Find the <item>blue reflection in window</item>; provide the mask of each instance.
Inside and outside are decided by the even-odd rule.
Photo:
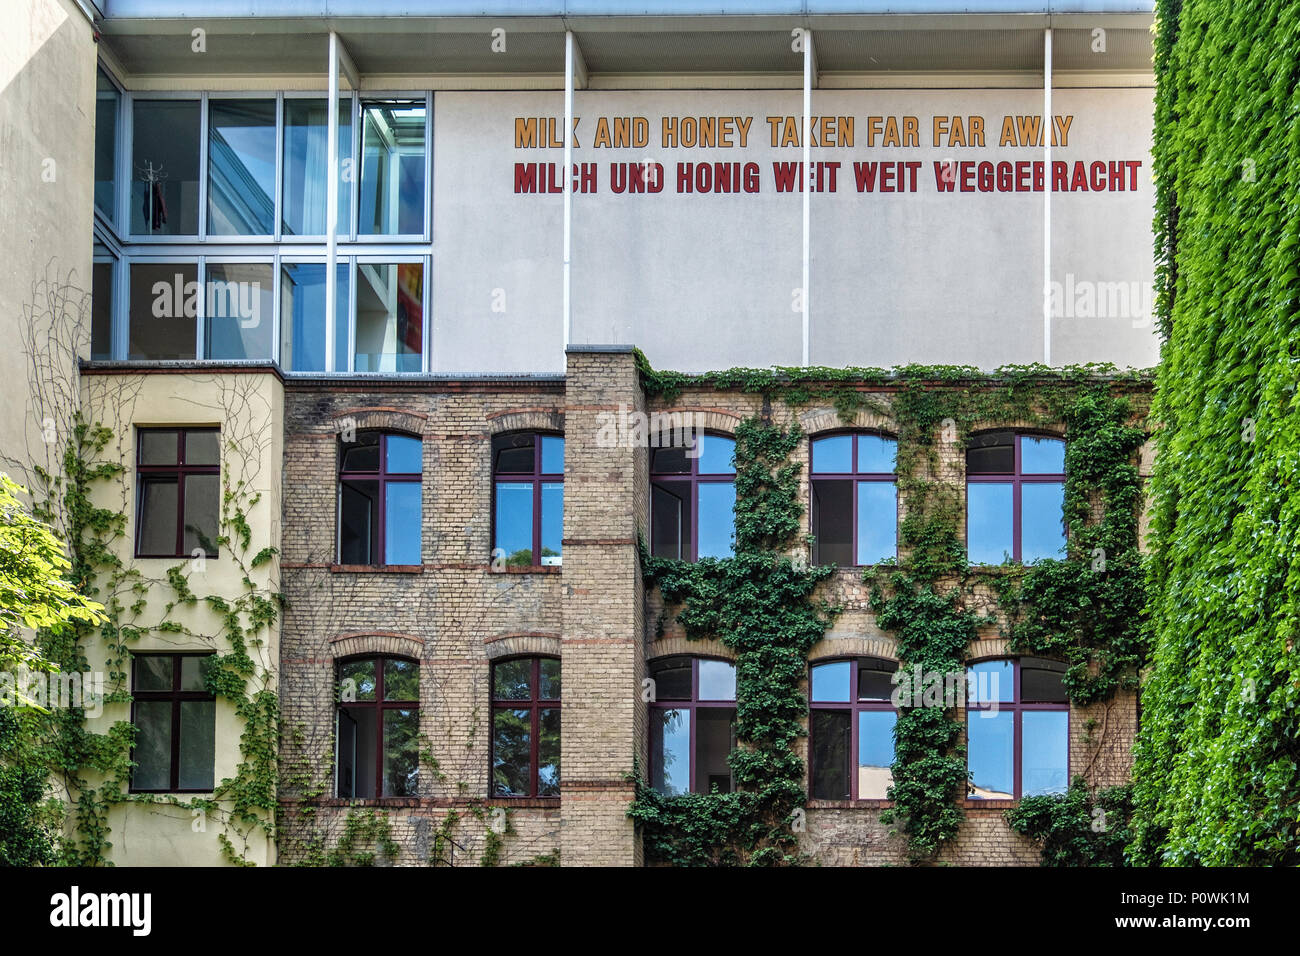
[[[417,565],[421,563],[421,484],[414,482],[387,483],[385,501],[385,564]]]
[[[877,481],[857,482],[857,499],[858,518],[857,537],[857,563],[861,565],[873,564],[897,556],[897,510],[896,487],[893,482]]]
[[[323,235],[327,234],[326,209],[328,181],[328,103],[327,99],[286,97],[284,101],[282,231],[291,235]],[[343,98],[338,103],[338,161],[342,169],[351,155],[351,99]],[[341,180],[338,192],[338,231],[345,235],[350,231],[350,184]]]
[[[209,101],[209,126],[208,231],[209,235],[268,235],[273,233],[276,159],[276,105],[274,100],[234,99]]]
[[[386,440],[387,450],[385,468],[388,473],[422,473],[422,459],[421,455],[422,445],[420,439],[402,435],[389,435]]]
[[[284,263],[282,270],[281,296],[283,339],[281,347],[281,363],[292,371],[327,371],[326,358],[325,303],[326,297],[326,263]],[[337,268],[336,314],[335,335],[336,355],[340,357],[335,369],[345,370],[348,341],[349,269],[347,263],[338,263]]]
[[[897,440],[868,434],[858,436],[858,456],[857,469],[859,473],[893,473],[895,469]]]
[[[735,666],[732,662],[701,659],[699,663],[699,682],[698,699],[711,701],[720,700],[736,700],[736,679]]]
[[[698,466],[698,474],[730,474],[735,472],[733,461],[735,446],[734,440],[726,437],[704,434],[699,437],[700,451]]]
[[[894,729],[897,716],[895,711],[859,711],[858,763],[858,799],[885,799],[892,780],[891,768],[894,758]]]
[[[563,484],[558,482],[548,482],[541,485],[541,542],[542,554],[539,564],[544,565],[557,565],[561,563],[563,510]]]
[[[839,474],[852,472],[852,435],[834,435],[815,440],[812,444],[812,469],[814,473],[825,474]]]
[[[493,548],[504,550],[507,563],[521,562],[532,565],[532,523],[533,485],[529,483],[498,483],[496,487],[495,516],[496,535]]]
[[[654,777],[652,784],[656,790],[666,795],[682,794],[690,791],[690,721],[691,715],[689,710],[656,710],[651,710],[651,758],[654,768]]]
[[[812,668],[812,678],[811,699],[816,702],[846,702],[851,700],[852,688],[851,683],[854,663],[850,661],[837,661],[817,665]]]
[[[542,435],[541,440],[541,474],[564,474],[564,438],[560,436],[550,436]]]
[[[1009,660],[982,661],[967,668],[967,700],[972,703],[1012,702],[1014,693],[1014,675],[1013,662]]]
[[[1063,793],[1067,790],[1068,738],[1068,713],[1064,711],[1025,711],[1022,715],[1022,751],[1021,756],[1022,796]]]
[[[698,485],[699,501],[698,530],[698,558],[724,558],[734,555],[734,522],[735,488],[732,482],[706,482]]]
[[[1011,483],[995,483],[973,482],[967,485],[967,541],[969,562],[980,564],[1003,564],[1013,553],[1013,487]]]
[[[968,768],[971,774],[972,798],[1008,799],[1013,797],[1014,783],[1014,714],[1008,710],[995,713],[971,710],[967,712],[968,746]]]
[[[1021,490],[1021,561],[1027,563],[1042,558],[1064,557],[1066,549],[1066,538],[1063,522],[1064,485],[1060,483],[1035,483],[1022,483]]]
[[[1063,474],[1065,470],[1065,442],[1061,439],[1021,436],[1021,474]]]

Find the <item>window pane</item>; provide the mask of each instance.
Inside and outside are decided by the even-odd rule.
[[[561,661],[553,658],[543,658],[540,662],[540,686],[538,692],[538,699],[558,700],[561,696]]]
[[[357,266],[355,370],[359,372],[419,372],[422,364],[423,312],[422,298],[423,263],[382,264],[364,263]]]
[[[732,790],[732,778],[727,759],[733,747],[735,709],[701,708],[697,710],[696,751],[696,792],[703,793],[717,792],[726,793]]]
[[[735,440],[727,437],[705,434],[700,436],[700,453],[698,461],[698,474],[734,474],[735,470],[733,462],[735,447]]]
[[[190,430],[185,432],[184,456],[186,465],[218,465],[220,450],[220,433],[216,430]]]
[[[419,670],[417,662],[397,659],[385,659],[383,663],[384,681],[384,699],[390,701],[419,701]]]
[[[561,732],[561,712],[559,708],[546,708],[539,711],[539,751],[538,796],[558,796],[560,785]]]
[[[281,279],[281,321],[282,325],[281,366],[292,371],[327,371],[326,359],[325,299],[327,266],[323,263],[284,264]],[[336,298],[335,353],[338,357],[336,370],[345,372],[348,344],[349,268],[346,262],[336,265],[337,283]]]
[[[419,795],[418,724],[418,710],[386,708],[383,711],[384,753],[383,780],[384,796],[415,796]]]
[[[897,556],[897,506],[896,487],[893,482],[877,481],[857,482],[857,563],[863,565],[874,564]]]
[[[522,658],[494,664],[493,677],[494,682],[493,693],[494,699],[503,700],[528,700],[531,696],[533,658]]]
[[[1058,439],[1021,436],[1021,472],[1025,474],[1063,474],[1065,469],[1065,441]]]
[[[822,479],[812,481],[812,532],[815,537],[815,563],[821,565],[831,564],[846,568],[853,565],[852,516],[853,482],[846,480],[830,480]]]
[[[685,482],[653,484],[651,491],[652,502],[651,513],[651,547],[653,556],[681,560],[689,560],[690,484]]]
[[[149,655],[135,657],[136,665],[134,679],[134,689],[146,691],[153,690],[173,690],[174,673],[173,668],[173,657],[169,655]]]
[[[835,710],[813,710],[810,715],[812,795],[814,799],[850,800],[850,712]]]
[[[699,660],[699,700],[736,700],[736,672],[735,665],[729,661]]]
[[[214,782],[215,737],[215,701],[181,701],[180,707],[179,774],[178,783],[181,790],[211,790]]]
[[[206,270],[205,358],[220,360],[264,360],[272,358],[274,311],[272,265],[268,263],[209,263]]]
[[[328,183],[328,101],[324,99],[303,99],[286,97],[284,101],[283,217],[282,232],[291,235],[325,235],[327,231],[326,210]],[[351,154],[351,99],[341,98],[338,109],[338,161],[341,172]],[[340,176],[338,191],[338,233],[349,234],[350,184]]]
[[[340,708],[338,728],[339,774],[339,795],[343,796],[369,799],[376,798],[377,738],[377,710],[372,707]]]
[[[177,547],[178,487],[176,479],[159,479],[142,477],[139,514],[138,551],[139,555],[156,555],[175,556]]]
[[[378,481],[348,481],[340,482],[340,564],[370,565],[377,548],[378,526]]]
[[[1022,796],[1063,793],[1067,790],[1068,736],[1068,713],[1064,711],[1025,711],[1022,715],[1022,750],[1021,754]]]
[[[1013,797],[1014,751],[1013,747],[1014,715],[1011,711],[968,711],[968,766],[971,776],[968,796],[975,798],[1009,799]]]
[[[141,790],[165,790],[170,788],[172,705],[170,701],[136,701],[134,707],[136,734],[132,760],[137,764],[132,775],[132,787]]]
[[[94,175],[94,203],[109,220],[113,222],[115,210],[117,120],[120,98],[120,94],[101,69],[97,74]]]
[[[655,701],[690,700],[692,695],[692,659],[679,657],[651,663],[650,672],[655,684]]]
[[[894,731],[897,714],[893,711],[860,711],[858,741],[858,799],[886,799],[892,782],[892,765],[894,757]]]
[[[982,661],[967,668],[967,701],[972,703],[1011,702],[1014,698],[1014,677],[1013,662],[1009,660]]]
[[[385,563],[392,565],[417,565],[422,563],[421,541],[422,519],[421,484],[417,482],[390,482],[386,484],[385,507]]]
[[[128,329],[128,358],[150,360],[193,360],[195,356],[199,288],[197,284],[197,265],[193,263],[135,263],[130,266]]]
[[[379,469],[379,455],[380,433],[372,431],[362,431],[354,434],[355,441],[348,442],[340,438],[340,471],[346,473],[377,473]]]
[[[499,474],[530,474],[534,471],[535,457],[534,435],[527,433],[513,433],[493,437],[492,442],[494,461],[494,471]]]
[[[691,470],[691,460],[686,453],[686,449],[679,447],[651,448],[651,472],[655,474],[689,474]]]
[[[268,235],[273,232],[274,216],[276,156],[276,104],[274,100],[252,99],[209,100],[208,230],[208,235]]]
[[[971,437],[967,453],[967,474],[1010,474],[1014,472],[1014,434],[1009,431],[985,433]]]
[[[872,658],[861,661],[858,671],[858,684],[857,691],[859,700],[890,700],[895,687],[892,676],[897,672],[898,666],[895,662]]]
[[[1065,556],[1066,540],[1063,518],[1064,485],[1060,483],[1026,483],[1021,485],[1021,560],[1026,563],[1043,558],[1059,558]]]
[[[811,447],[811,467],[813,474],[823,473],[846,474],[852,471],[852,435],[835,435],[813,440]]]
[[[400,435],[388,435],[386,441],[386,455],[385,470],[390,473],[405,473],[420,474],[422,470],[422,441],[418,438]]]
[[[1013,517],[1012,513],[1013,487],[1010,483],[981,483],[967,484],[967,522],[968,554],[971,564],[1001,564],[1010,559],[1013,552]]]
[[[180,691],[206,691],[205,678],[211,662],[211,657],[205,656],[181,656],[181,682]]]
[[[140,429],[138,433],[139,441],[139,463],[145,465],[175,465],[178,461],[179,445],[178,434],[175,430],[153,429]]]
[[[133,103],[132,160],[132,182],[130,207],[131,233],[138,235],[198,235],[200,119],[199,100],[156,100],[136,99]]]
[[[562,475],[564,471],[564,438],[559,436],[545,436],[540,437],[541,445],[541,473],[546,474]]]
[[[345,662],[340,665],[340,695],[343,701],[372,701],[376,699],[377,685],[376,659],[367,659]]]
[[[529,795],[530,791],[530,770],[531,711],[527,709],[494,709],[493,714],[493,794],[499,796]]]
[[[97,262],[92,264],[91,329],[91,360],[106,360],[112,358],[112,329],[113,263]]]
[[[359,232],[363,234],[422,234],[424,230],[425,182],[425,104],[421,101],[374,101],[362,104],[362,157],[360,183],[361,198]]]
[[[217,544],[220,501],[220,480],[218,475],[186,475],[185,480],[184,525],[183,553],[191,556],[196,549],[202,549],[206,556],[215,558],[218,554]]]
[[[542,551],[540,565],[561,565],[563,512],[563,493],[564,485],[560,483],[543,483],[541,487],[541,543]]]
[[[857,470],[861,473],[895,473],[895,467],[897,442],[893,439],[868,434],[858,436],[858,453]]]
[[[532,521],[533,483],[513,483],[497,482],[496,487],[496,501],[494,550],[504,551],[506,566],[527,567],[533,565],[532,546]]]
[[[853,665],[852,661],[836,661],[813,666],[811,670],[811,699],[816,702],[848,702],[851,698],[851,688],[850,684]]]
[[[1068,699],[1062,681],[1066,667],[1064,663],[1037,658],[1026,657],[1021,659],[1021,698],[1022,702],[1045,703],[1064,703]]]
[[[698,485],[699,502],[698,558],[724,558],[734,555],[734,524],[735,488],[732,482],[709,482]]]

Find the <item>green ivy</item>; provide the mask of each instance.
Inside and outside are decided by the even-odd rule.
[[[1066,794],[1023,797],[1018,806],[1007,811],[1006,818],[1014,831],[1032,839],[1040,844],[1043,865],[1057,867],[1082,866],[1125,866],[1125,848],[1132,837],[1128,822],[1132,812],[1132,786],[1124,785],[1091,792],[1082,777],[1076,777]]]

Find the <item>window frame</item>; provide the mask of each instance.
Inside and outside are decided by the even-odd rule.
[[[185,477],[191,475],[217,475],[220,492],[220,473],[221,430],[219,426],[145,426],[137,425],[135,429],[135,523],[133,538],[133,557],[141,559],[163,558],[167,559],[190,558],[192,552],[184,551]],[[140,551],[145,477],[152,475],[163,477],[175,475],[177,486],[177,533],[175,553],[147,554]],[[177,464],[145,465],[140,462],[143,449],[142,433],[177,433]],[[218,435],[218,462],[213,465],[190,465],[185,463],[185,440],[189,433],[210,433]],[[217,560],[220,554],[219,545],[216,553],[204,555],[206,560]],[[220,537],[220,508],[217,509],[217,530]]]
[[[837,429],[809,435],[809,505],[810,529],[816,526],[816,503],[815,481],[848,481],[851,486],[851,512],[850,535],[853,564],[838,566],[854,568],[874,566],[879,562],[868,565],[861,562],[858,550],[858,485],[866,483],[892,484],[895,494],[894,531],[894,558],[897,559],[899,539],[899,505],[897,465],[892,473],[862,472],[858,471],[858,439],[863,436],[870,436],[893,442],[896,456],[898,441],[897,437],[884,432],[867,429]],[[852,470],[847,473],[832,472],[816,473],[815,445],[821,440],[841,436],[852,437],[851,458]],[[819,540],[815,545],[814,563],[819,565],[820,544]]]
[[[217,783],[215,762],[216,754],[214,725],[213,770],[213,787],[203,789],[179,788],[180,752],[180,706],[183,701],[215,702],[215,695],[207,691],[184,691],[180,689],[182,660],[187,657],[202,658],[216,656],[211,652],[159,652],[148,651],[131,654],[131,726],[136,729],[136,703],[143,701],[171,701],[171,729],[169,767],[169,782],[172,786],[160,789],[140,788],[135,786],[133,769],[128,786],[129,793],[212,793]],[[172,658],[173,669],[172,688],[166,691],[137,689],[138,662],[141,657],[161,657]],[[131,762],[135,763],[136,749],[134,743],[131,749]]]
[[[374,700],[343,701],[336,698],[335,706],[334,753],[335,764],[334,777],[334,791],[336,798],[372,802],[386,800],[406,800],[409,796],[385,796],[383,788],[384,758],[385,750],[383,710],[387,709],[414,710],[417,729],[420,721],[420,699],[390,701],[385,698],[384,663],[389,660],[401,661],[414,665],[416,669],[417,694],[421,679],[421,662],[417,659],[398,654],[380,653],[363,653],[336,659],[334,663],[335,688],[342,684],[341,670],[347,664],[374,660],[376,681]],[[355,793],[350,797],[339,797],[339,750],[340,742],[339,727],[344,707],[373,707],[376,713],[375,724],[376,732],[375,749],[375,797],[358,797]]]
[[[372,559],[377,555],[380,559],[361,566],[370,567],[423,567],[423,540],[424,511],[423,506],[423,461],[425,446],[423,436],[398,429],[367,428],[357,430],[357,436],[375,432],[380,439],[378,445],[378,469],[373,472],[343,472],[344,452],[347,446],[355,443],[344,442],[341,435],[336,440],[336,564],[344,566],[342,550],[343,511],[342,487],[344,481],[375,481],[378,487],[376,523],[377,528]],[[387,526],[387,490],[390,483],[415,484],[421,488],[421,524],[419,535],[421,561],[419,565],[388,564],[386,560]],[[417,472],[387,472],[387,446],[390,435],[408,438],[419,441],[421,452],[421,470]]]
[[[732,743],[727,757],[736,750],[736,724],[738,712],[738,702],[736,696],[728,700],[701,699],[699,695],[700,675],[700,661],[717,661],[728,664],[736,671],[736,660],[706,655],[670,654],[647,662],[647,675],[651,672],[653,665],[676,659],[685,659],[691,661],[691,695],[689,700],[662,700],[656,691],[656,698],[648,704],[651,711],[686,710],[690,712],[689,744],[688,793],[707,793],[711,791],[698,789],[697,775],[698,771],[697,743],[698,725],[696,714],[698,709],[731,710],[731,723]],[[658,767],[655,748],[647,739],[647,752],[651,785],[657,778],[656,771]],[[727,764],[731,779],[731,793],[735,788],[734,772]],[[647,729],[648,738],[653,734],[653,718]]]
[[[490,554],[494,559],[497,548],[497,489],[499,484],[531,484],[532,515],[531,563],[527,570],[539,570],[549,567],[562,567],[563,545],[561,541],[560,560],[551,565],[542,565],[542,484],[564,483],[564,472],[552,473],[542,471],[542,437],[549,437],[564,440],[564,432],[520,430],[493,434],[489,442],[489,453],[492,457],[491,466],[490,537],[491,547]],[[533,435],[533,470],[526,473],[498,473],[496,466],[496,450],[492,448],[492,442],[499,438],[522,435]]]
[[[857,695],[858,671],[863,662],[871,660],[883,661],[894,664],[897,672],[900,662],[870,655],[857,655],[845,657],[823,658],[809,662],[808,680],[809,732],[807,753],[808,757],[808,790],[811,796],[813,782],[815,745],[811,715],[814,710],[848,712],[850,716],[850,735],[849,748],[850,766],[849,779],[850,787],[848,799],[852,802],[876,803],[883,799],[888,802],[888,798],[860,797],[859,792],[859,775],[856,771],[858,763],[860,728],[859,713],[866,711],[895,713],[896,720],[900,712],[888,698],[881,700],[860,700]],[[816,667],[849,661],[851,668],[850,701],[814,701],[813,696],[813,671]],[[896,739],[890,743],[896,757]],[[819,799],[841,799],[837,798],[814,798]],[[892,765],[891,761],[891,787],[892,783]]]
[[[1065,663],[1034,655],[985,657],[967,661],[965,667],[968,676],[975,664],[1010,661],[1013,669],[1013,689],[1011,701],[985,702],[974,701],[967,690],[963,715],[964,721],[963,731],[967,757],[967,791],[964,799],[983,805],[1002,800],[1023,800],[1022,767],[1023,734],[1022,717],[1025,712],[1062,712],[1066,713],[1065,746],[1066,761],[1065,770],[1066,788],[1069,784],[1071,760],[1070,741],[1072,719],[1071,704],[1067,696],[1065,702],[1021,702],[1021,679],[1022,661],[1026,658],[1048,660],[1060,664]],[[969,778],[971,752],[969,734],[970,715],[980,711],[1013,712],[1013,788],[1011,797],[980,797],[973,794],[974,782]]]
[[[515,655],[492,660],[489,677],[490,709],[491,713],[488,773],[488,795],[490,799],[512,800],[535,799],[559,799],[560,793],[539,795],[540,759],[540,733],[541,711],[547,709],[560,710],[561,736],[563,723],[562,698],[543,698],[539,696],[541,686],[540,675],[542,660],[553,660],[561,665],[561,693],[563,693],[562,659],[558,655]],[[530,710],[530,734],[529,751],[530,785],[528,794],[497,794],[495,781],[496,753],[495,713],[499,710]],[[531,669],[529,698],[506,699],[496,697],[496,668],[500,665],[515,662],[528,659]],[[563,770],[561,765],[557,790],[563,790]]]
[[[648,465],[650,489],[649,518],[651,533],[651,546],[653,550],[654,504],[654,490],[656,486],[688,484],[691,498],[690,543],[689,556],[682,555],[676,559],[696,564],[700,560],[698,552],[700,515],[699,490],[701,484],[730,484],[734,488],[738,474],[733,463],[731,472],[701,473],[698,467],[703,455],[685,456],[691,467],[689,473],[667,473],[654,471],[654,452],[659,449],[681,447],[676,445],[651,447]],[[696,433],[702,436],[727,439],[732,443],[734,457],[735,435],[709,429]],[[732,514],[732,539],[734,556],[735,534],[735,511],[733,503]]]
[[[1012,484],[1012,563],[1023,564],[1022,531],[1022,488],[1024,484],[1065,484],[1067,473],[1034,473],[1026,474],[1022,473],[1021,438],[1049,439],[1061,442],[1064,454],[1067,439],[1062,435],[1029,430],[1003,429],[983,429],[972,436],[1011,431],[1013,436],[1013,471],[1009,473],[1003,472],[982,472],[974,474],[970,473],[967,455],[971,449],[968,441],[963,457],[967,490],[969,484]],[[967,560],[970,564],[970,497],[967,491],[963,520]],[[1063,508],[1061,518],[1063,535],[1067,549],[1070,541]],[[997,567],[1001,565],[983,565],[987,567]]]

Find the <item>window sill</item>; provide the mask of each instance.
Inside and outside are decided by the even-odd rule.
[[[1017,807],[1020,803],[1019,799],[970,799],[968,798],[963,800],[962,807],[965,809],[1011,809]]]
[[[496,570],[490,564],[486,566],[492,574],[560,574],[563,566],[557,565],[508,566]]]
[[[314,802],[325,808],[365,807],[370,808],[413,808],[473,805],[522,809],[558,809],[561,805],[561,797],[498,797],[486,798],[467,796],[452,797],[408,797],[368,798],[323,798]]]
[[[330,573],[387,573],[416,574],[423,573],[424,565],[363,565],[329,564]]]
[[[894,801],[886,799],[834,800],[832,799],[809,799],[804,806],[808,809],[888,809],[894,807]]]

